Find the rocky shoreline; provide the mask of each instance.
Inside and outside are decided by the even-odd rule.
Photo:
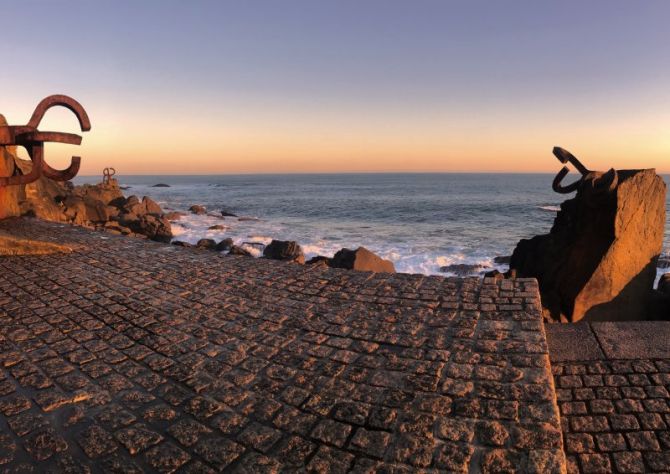
[[[144,238],[183,247],[189,247],[251,257],[251,253],[241,245],[235,245],[230,236],[217,242],[213,239],[202,238],[195,244],[173,239],[171,222],[179,220],[186,213],[178,211],[164,211],[161,206],[148,196],[139,197],[134,195],[125,197],[117,181],[112,178],[106,182],[93,185],[87,184],[76,186],[69,182],[59,183],[44,178],[25,186],[24,195],[19,197],[19,213],[51,221],[62,222],[121,235]],[[307,261],[300,245],[294,241],[273,240],[261,249],[263,258],[285,261],[301,264],[365,271],[395,273],[393,262],[381,258],[363,247],[352,250],[343,248],[332,257],[318,256]],[[204,206],[195,204],[190,207],[189,212],[196,215],[212,215],[221,219],[234,218],[239,220],[248,219],[229,212],[209,213]],[[225,229],[224,224],[210,227],[220,230]]]

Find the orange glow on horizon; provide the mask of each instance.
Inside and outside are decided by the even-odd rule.
[[[604,120],[602,116],[585,116],[573,121],[559,112],[544,120],[537,112],[505,118],[499,110],[483,110],[481,115],[470,117],[462,113],[413,115],[357,113],[351,110],[333,111],[312,118],[305,110],[287,114],[284,120],[269,112],[251,107],[244,113],[183,109],[178,120],[166,110],[155,110],[151,114],[128,110],[127,117],[112,105],[95,103],[85,104],[94,125],[79,147],[55,144],[47,144],[46,158],[53,167],[66,167],[72,154],[82,156],[80,175],[98,175],[105,166],[114,166],[119,175],[154,174],[320,173],[367,172],[555,172],[561,167],[551,153],[552,146],[558,145],[570,150],[592,169],[656,168],[659,173],[670,173],[670,115],[647,110],[621,118],[613,115]],[[40,129],[77,132],[76,121],[69,111],[53,109],[46,117]],[[21,122],[8,116],[10,123]]]

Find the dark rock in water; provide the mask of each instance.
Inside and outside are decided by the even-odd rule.
[[[126,190],[131,189],[131,186],[120,186],[119,188],[122,190]]]
[[[233,239],[231,238],[226,238],[222,240],[216,245],[215,251],[226,251],[230,250],[233,246]]]
[[[238,217],[238,221],[242,222],[247,221],[260,221],[260,219],[252,217]]]
[[[500,265],[509,264],[511,259],[511,256],[496,256],[495,258],[494,256],[493,262]]]
[[[192,205],[189,209],[189,211],[193,213],[193,214],[200,215],[206,214],[206,209],[204,206],[200,205]]]
[[[302,249],[298,243],[294,241],[288,241],[272,240],[270,244],[266,246],[263,252],[263,256],[270,259],[290,261],[302,264],[306,263]]]
[[[185,214],[181,212],[176,211],[172,211],[165,214],[165,217],[170,221],[175,221],[181,219]]]
[[[164,187],[170,187],[170,185],[163,183],[159,183],[152,186],[153,187],[157,188]]]
[[[475,275],[480,273],[492,267],[477,264],[453,264],[449,265],[440,267],[440,271],[446,273],[452,273],[460,277]]]
[[[670,273],[666,273],[661,276],[661,277],[658,284],[657,289],[660,292],[670,297]],[[670,314],[669,316],[668,320],[669,318],[670,320]]]
[[[238,217],[236,214],[229,212],[225,210],[221,210],[220,212],[221,216],[226,217]]]
[[[661,268],[662,269],[666,268],[670,268],[670,256],[664,256],[666,255],[659,257],[657,264],[657,268]]]
[[[134,219],[125,221],[125,225],[130,228],[133,232],[143,235],[155,241],[169,243],[172,239],[171,227],[169,221],[164,217],[147,214],[145,215],[141,215]]]
[[[562,316],[573,322],[581,320],[638,320],[647,318],[656,270],[656,261],[661,252],[664,230],[666,185],[653,169],[641,170],[619,170],[616,174],[618,179],[614,185],[600,186],[606,176],[615,173],[593,174],[580,185],[576,197],[562,203],[550,233],[519,242],[511,258],[510,267],[517,270],[520,277],[536,277],[539,282],[543,305],[554,320],[560,321]]]
[[[201,239],[196,243],[196,247],[205,249],[212,250],[216,249],[217,244],[215,240],[211,239]]]
[[[231,255],[236,255],[247,256],[251,257],[252,255],[250,252],[243,248],[235,245],[231,245],[229,253]]]
[[[329,257],[321,256],[316,256],[304,262],[306,265],[325,266],[330,266],[331,259]]]
[[[217,225],[213,225],[209,227],[208,226],[208,230],[225,230],[226,228],[226,226],[219,224],[215,224]]]
[[[346,249],[342,249],[336,253],[331,261],[331,267],[357,270],[362,271],[381,272],[394,273],[395,269],[392,262],[381,258],[363,247],[360,247],[355,250]]]
[[[194,247],[192,246],[194,245],[184,241],[174,241],[173,240],[172,245],[184,247]]]

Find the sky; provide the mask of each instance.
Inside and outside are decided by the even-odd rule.
[[[84,105],[93,124],[80,147],[48,143],[45,157],[53,167],[65,167],[71,155],[82,155],[81,175],[97,175],[107,166],[114,166],[119,174],[194,174],[319,172],[555,172],[561,167],[550,151],[555,144],[570,150],[591,169],[656,167],[661,173],[670,171],[670,0],[520,1],[378,0],[112,1],[0,1],[3,15],[0,76],[0,111],[11,124],[25,124],[39,100],[55,92],[70,95]],[[75,132],[78,122],[66,109],[51,109],[41,124],[40,129]]]

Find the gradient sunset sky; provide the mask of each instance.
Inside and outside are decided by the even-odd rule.
[[[82,102],[94,124],[81,146],[47,145],[47,159],[53,166],[66,164],[73,153],[83,157],[81,174],[99,174],[104,166],[114,166],[119,174],[193,174],[259,172],[468,171],[552,172],[561,168],[550,152],[554,144],[566,147],[593,169],[652,167],[670,173],[670,1],[432,1],[350,0],[316,1],[16,1],[3,4],[2,53],[0,110],[11,124],[25,124],[38,101],[48,94],[65,93]],[[50,111],[40,128],[74,132],[77,122],[67,110]]]

